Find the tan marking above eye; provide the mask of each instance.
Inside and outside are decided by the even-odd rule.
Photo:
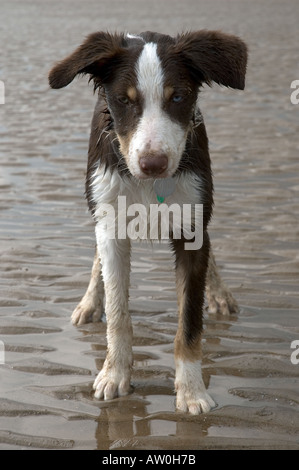
[[[167,102],[170,99],[174,92],[174,88],[171,86],[165,86],[164,91],[164,97]]]
[[[136,101],[137,97],[137,91],[135,87],[129,87],[127,91],[127,95],[131,101]]]

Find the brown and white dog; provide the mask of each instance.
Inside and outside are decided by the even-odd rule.
[[[175,386],[177,394],[177,409],[195,414],[209,411],[215,404],[206,391],[201,372],[201,342],[205,289],[210,311],[226,314],[237,310],[237,304],[219,276],[211,249],[207,229],[213,207],[213,186],[207,135],[198,104],[198,95],[201,85],[212,82],[236,89],[244,89],[247,58],[247,48],[243,41],[236,37],[217,31],[202,31],[180,34],[175,38],[162,34],[147,32],[136,35],[99,32],[92,34],[68,57],[54,66],[49,75],[51,88],[64,88],[79,74],[89,74],[99,92],[91,127],[86,184],[86,191],[89,207],[94,218],[97,246],[89,286],[84,296],[72,315],[72,322],[77,325],[101,319],[104,293],[107,324],[107,355],[102,369],[94,382],[95,396],[106,400],[129,394],[132,363],[132,329],[128,306],[130,266],[130,237],[108,237],[101,206],[110,203],[115,209],[117,219],[117,196],[126,196],[128,204],[141,203],[147,207],[158,202],[153,181],[172,178],[173,192],[165,198],[165,204],[203,204],[203,236],[201,249],[184,250],[184,237],[178,238],[170,237],[170,243],[175,255],[176,280],[179,316],[174,348],[176,369]]]

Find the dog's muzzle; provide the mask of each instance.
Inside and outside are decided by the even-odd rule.
[[[166,154],[162,153],[151,153],[140,157],[139,161],[139,165],[142,172],[144,176],[142,177],[147,178],[158,177],[162,178],[166,176],[168,165],[168,158]]]

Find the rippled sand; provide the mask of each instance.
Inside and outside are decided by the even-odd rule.
[[[5,82],[6,104],[0,106],[0,308],[0,340],[5,344],[5,364],[0,365],[0,449],[257,449],[299,449],[299,366],[291,362],[291,342],[299,339],[298,313],[299,167],[299,107],[290,103],[290,82],[299,78],[298,55],[299,33],[298,1],[217,0],[153,1],[144,0],[24,1],[9,0],[2,4],[0,79]],[[93,255],[94,239],[92,222],[84,198],[84,180],[89,127],[95,98],[85,79],[79,79],[63,91],[48,90],[47,74],[54,61],[64,57],[89,33],[96,30],[124,30],[135,32],[149,29],[175,34],[182,29],[221,29],[241,36],[249,43],[250,57],[245,93],[207,86],[202,93],[202,106],[209,135],[216,190],[214,219],[210,230],[216,256],[226,282],[232,289],[241,306],[241,313],[228,318],[206,313],[204,339],[204,379],[218,407],[210,413],[194,417],[175,411],[173,345],[177,319],[173,264],[167,246],[135,245],[132,266],[131,305],[134,333],[134,353],[133,394],[110,402],[94,401],[91,388],[93,380],[105,357],[105,323],[75,328],[69,322],[70,315],[87,286]]]

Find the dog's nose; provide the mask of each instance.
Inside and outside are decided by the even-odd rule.
[[[163,154],[150,154],[144,156],[140,158],[139,163],[141,169],[143,173],[144,173],[148,176],[152,177],[160,175],[167,169],[168,165],[168,159],[167,155]]]

